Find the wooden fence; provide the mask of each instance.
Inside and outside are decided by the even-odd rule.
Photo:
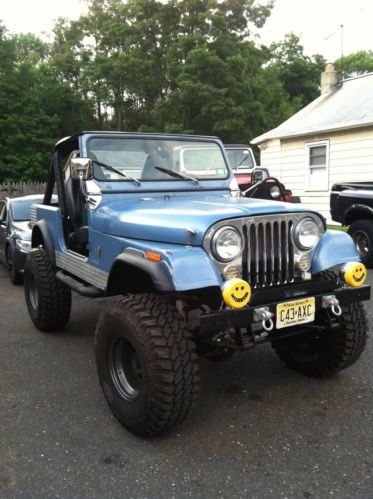
[[[16,197],[35,194],[41,194],[45,193],[46,183],[29,182],[23,183],[0,184],[0,199],[4,199],[7,197]]]

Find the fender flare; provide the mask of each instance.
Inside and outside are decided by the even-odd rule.
[[[350,235],[344,232],[335,230],[329,230],[325,232],[320,241],[313,256],[311,270],[311,274],[316,274],[332,267],[353,261],[361,261],[360,257],[353,240]]]
[[[356,211],[363,212],[373,217],[373,208],[363,204],[354,204],[347,208],[347,209],[344,214],[344,221],[346,221],[347,220],[349,215]]]
[[[154,262],[145,258],[144,252],[131,248],[127,248],[117,257],[113,265],[113,268],[116,262],[122,262],[132,266],[148,274],[152,280],[156,289],[160,291],[174,291],[174,287],[172,279],[162,262]]]
[[[44,219],[40,219],[33,227],[32,236],[31,240],[31,244],[32,248],[36,248],[40,243],[37,237],[37,230],[39,230],[42,236],[44,243],[44,248],[46,252],[51,263],[55,264],[55,247],[52,235],[50,230],[48,226],[48,222]]]

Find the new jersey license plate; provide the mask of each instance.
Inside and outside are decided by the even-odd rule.
[[[315,297],[289,302],[281,303],[277,305],[276,324],[277,329],[294,326],[301,324],[308,323],[314,321],[315,317]]]

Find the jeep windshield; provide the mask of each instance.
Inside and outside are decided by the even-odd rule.
[[[232,167],[234,170],[247,169],[253,169],[255,165],[252,152],[249,148],[236,149],[232,148],[233,149],[226,148],[227,154]]]
[[[94,178],[99,181],[127,181],[122,175],[141,181],[161,181],[204,180],[224,179],[228,177],[229,172],[221,149],[218,144],[209,141],[161,139],[114,137],[94,137],[87,142],[87,156],[93,160]],[[124,175],[102,167],[100,163],[110,165]]]

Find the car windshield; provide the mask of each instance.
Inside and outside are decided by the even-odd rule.
[[[88,156],[93,160],[94,174],[95,179],[101,181],[127,181],[123,177],[114,171],[107,168],[103,165],[108,165],[128,176],[141,182],[158,180],[177,181],[187,180],[188,181],[199,180],[222,179],[228,177],[228,171],[221,148],[215,142],[185,140],[113,137],[94,137],[87,142]]]
[[[234,170],[239,169],[251,169],[255,167],[252,152],[249,148],[243,148],[241,149],[227,149],[226,151],[231,165]]]
[[[31,208],[32,204],[37,203],[41,203],[44,197],[40,197],[40,199],[35,198],[26,200],[15,200],[11,202],[12,220],[16,222],[29,221],[31,217]]]

